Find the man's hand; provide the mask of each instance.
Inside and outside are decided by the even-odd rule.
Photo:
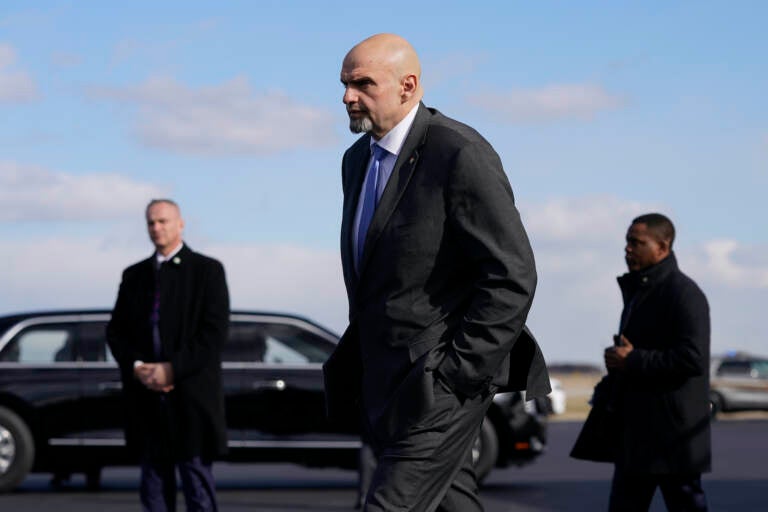
[[[625,366],[627,357],[632,351],[634,347],[624,335],[621,335],[619,339],[619,345],[606,348],[604,354],[604,358],[607,369],[614,369],[623,370]]]
[[[174,388],[173,371],[170,363],[165,362],[163,363],[144,363],[139,365],[134,368],[134,375],[149,389],[154,391],[166,393],[170,391]]]

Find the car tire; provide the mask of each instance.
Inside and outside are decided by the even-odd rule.
[[[713,392],[710,395],[711,417],[714,420],[718,414],[724,411],[724,401],[722,397],[719,393]]]
[[[484,479],[495,465],[497,460],[499,447],[498,442],[498,437],[491,421],[486,417],[482,423],[480,432],[473,445],[472,450],[472,458],[478,484]]]
[[[102,468],[98,467],[99,468],[91,468],[85,471],[86,486],[88,490],[95,491],[101,489],[101,478]]]
[[[34,460],[35,450],[33,438],[29,429],[25,423],[16,413],[5,407],[0,407],[0,492],[6,492],[13,489],[23,481],[31,469]]]

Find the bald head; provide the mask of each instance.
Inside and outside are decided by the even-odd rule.
[[[420,80],[421,70],[417,54],[408,41],[398,35],[385,33],[371,36],[358,44],[350,50],[345,58],[344,63],[361,63],[388,68],[399,77],[414,75]]]
[[[350,119],[350,129],[354,132],[368,132],[378,140],[402,120],[421,99],[423,95],[420,80],[421,70],[417,54],[411,45],[402,37],[392,34],[377,34],[359,43],[348,52],[344,59],[341,72],[341,81],[345,88],[344,100]]]

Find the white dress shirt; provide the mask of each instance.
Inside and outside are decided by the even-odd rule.
[[[159,268],[162,263],[170,260],[181,250],[183,246],[183,242],[181,242],[168,256],[164,256],[160,253],[156,251],[155,255],[156,259],[156,266]]]
[[[377,144],[389,153],[381,160],[379,172],[380,177],[377,187],[377,201],[380,199],[391,175],[400,152],[414,120],[418,109],[418,103],[402,120],[378,141],[371,137],[371,157],[366,167],[366,175],[362,185],[355,215],[352,237],[351,241],[353,250],[355,252],[358,245],[358,235],[364,195],[368,179],[368,175],[367,171],[370,167],[373,157],[373,144]]]

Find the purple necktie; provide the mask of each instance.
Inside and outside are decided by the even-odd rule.
[[[370,166],[367,172],[366,184],[363,196],[363,203],[359,221],[357,244],[355,255],[356,259],[355,262],[358,269],[362,260],[363,253],[367,232],[369,227],[378,203],[378,196],[377,192],[381,175],[381,162],[389,152],[377,144],[373,144],[373,158]]]
[[[162,352],[159,328],[160,296],[161,289],[160,284],[160,275],[163,261],[155,266],[155,286],[151,319],[154,357],[156,361],[160,360]]]

